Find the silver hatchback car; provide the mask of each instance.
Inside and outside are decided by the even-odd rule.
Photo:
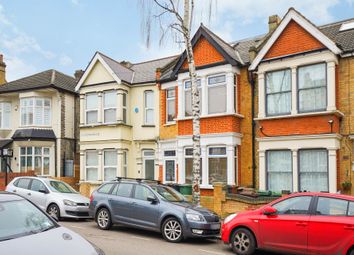
[[[7,185],[6,191],[18,194],[26,198],[57,219],[64,218],[89,218],[89,213],[88,209],[89,203],[89,199],[83,196],[73,189],[71,186],[64,182],[49,178],[41,177],[17,177]]]

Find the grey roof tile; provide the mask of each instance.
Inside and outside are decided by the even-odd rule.
[[[57,138],[56,137],[52,129],[19,129],[15,131],[12,137],[13,140],[32,139],[39,139],[50,140],[54,140]]]
[[[105,55],[99,52],[98,53],[110,67],[115,74],[122,80],[128,83],[132,83],[133,75],[134,75],[134,71],[126,67],[120,63]]]

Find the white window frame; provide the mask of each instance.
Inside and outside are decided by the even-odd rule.
[[[91,182],[93,182],[98,181],[99,175],[98,171],[100,171],[99,167],[99,158],[100,156],[97,150],[86,150],[85,153],[85,163],[84,167],[85,171],[85,180]],[[87,165],[87,153],[90,152],[95,152],[97,155],[97,159],[98,157],[97,163],[98,165]],[[87,169],[90,168],[96,168],[97,170],[97,180],[88,180],[87,175]]]
[[[166,123],[173,123],[175,122],[174,118],[173,120],[168,120],[169,107],[168,106],[168,101],[174,101],[175,109],[175,119],[176,117],[176,92],[175,87],[170,88],[166,89]],[[174,97],[170,97],[169,99],[168,95],[168,91],[171,91],[169,90],[173,90],[175,94]]]
[[[152,90],[145,90],[144,93],[144,124],[147,125],[154,125],[155,123],[155,118],[154,113],[155,115],[154,106],[155,104],[154,99],[154,91]],[[150,94],[151,94],[153,101],[153,105],[152,107],[148,107],[147,104],[147,95]],[[148,122],[147,119],[147,112],[150,111],[151,109],[153,113],[153,117],[152,122]]]
[[[127,93],[123,93],[122,96],[122,120],[124,124],[127,124],[128,122],[128,110],[127,112],[128,98]]]
[[[21,173],[22,171],[22,164],[21,157],[25,157],[25,168],[24,166],[26,172],[30,170],[32,170],[34,171],[35,167],[35,157],[40,157],[41,159],[41,176],[48,176],[50,175],[51,159],[51,154],[50,147],[32,146],[21,146],[23,147],[19,147],[19,157],[20,161],[19,166]],[[48,174],[44,174],[44,158],[48,158],[49,160],[49,165]],[[28,157],[31,157],[32,159],[32,167],[33,168],[29,169],[27,165],[27,161]],[[41,150],[41,154],[35,154],[35,148],[40,148]],[[30,154],[27,153],[27,148],[32,148],[32,153]],[[21,151],[22,148],[25,148],[25,154],[22,154]],[[48,154],[44,154],[44,150],[46,149],[50,152]]]
[[[206,78],[207,96],[207,101],[206,99],[207,107],[207,114],[210,115],[226,114],[227,112],[228,97],[227,92],[227,74],[225,73],[218,73],[220,74],[215,74],[207,76]],[[226,92],[225,95],[225,111],[223,112],[214,113],[210,113],[209,100],[209,88],[222,87],[220,86],[224,86]],[[212,84],[209,84],[209,79],[212,78],[217,77],[219,76],[223,76],[225,77],[225,81]]]
[[[1,106],[0,110],[1,114],[1,122],[0,129],[11,129],[11,114],[12,106],[11,102],[0,102],[0,106]],[[9,113],[9,115],[8,122],[10,123],[5,123],[5,113]],[[11,108],[10,109],[9,111],[5,111],[5,105],[7,105]],[[5,125],[6,124],[8,125]]]
[[[22,127],[26,127],[30,126],[30,127],[34,126],[49,127],[51,126],[51,113],[52,105],[51,98],[47,97],[22,97],[24,98],[20,98],[20,122]],[[32,108],[33,117],[32,122],[32,124],[27,123],[23,123],[22,117],[23,109],[23,108],[30,109]],[[36,115],[36,100],[38,100],[42,101],[41,116],[41,123],[35,123]],[[49,109],[48,124],[44,124],[45,109]],[[32,101],[32,106],[25,106],[23,105],[25,100],[30,101]],[[49,106],[45,106],[45,101],[48,100],[49,104]],[[28,122],[28,118],[26,117],[27,122]],[[26,116],[27,114],[27,110],[26,112]]]
[[[89,125],[93,125],[98,123],[99,107],[100,109],[99,102],[99,96],[97,92],[91,92],[86,94],[85,95],[85,124]],[[96,95],[97,97],[97,108],[87,109],[87,97],[90,95]],[[88,123],[87,113],[89,112],[97,112],[97,117],[96,122],[92,123]]]
[[[163,182],[166,183],[177,183],[177,170],[176,165],[177,159],[176,157],[177,153],[176,149],[165,149],[167,150],[163,150],[163,158],[164,156],[163,165]],[[174,163],[174,181],[166,181],[166,161],[173,161]],[[175,155],[171,156],[165,156],[165,152],[168,151],[174,151],[175,153]]]
[[[123,151],[122,166],[122,175],[125,175],[122,177],[128,177],[128,160],[129,162],[128,155],[128,151],[126,150]]]
[[[116,105],[115,107],[105,107],[105,95],[109,93],[111,93],[115,95],[116,97],[116,91],[114,90],[105,90],[107,91],[103,91],[103,121],[105,124],[114,123],[116,122],[117,110],[117,103],[115,99]],[[115,120],[111,122],[107,122],[105,119],[105,114],[106,110],[115,110]]]
[[[103,152],[103,180],[106,181],[112,181],[110,180],[105,180],[105,174],[106,168],[115,168],[116,175],[117,174],[118,165],[118,161],[116,158],[117,164],[115,165],[105,165],[105,153],[107,152],[111,152],[115,153],[117,159],[117,150],[113,149],[104,149]],[[116,177],[118,176],[114,176]]]
[[[225,145],[212,145],[214,146],[209,146],[205,149],[207,149],[206,158],[207,156],[207,171],[206,169],[207,174],[206,178],[207,182],[206,185],[210,187],[212,187],[212,183],[209,183],[209,158],[226,158],[227,163],[226,166],[226,183],[224,184],[227,184],[228,180],[228,176],[230,173],[229,174],[230,169],[228,169],[228,161],[231,160],[231,159],[229,159],[227,151],[228,147]],[[209,149],[213,149],[211,148],[225,148],[225,154],[210,155]],[[232,158],[233,161],[235,159],[233,158]]]

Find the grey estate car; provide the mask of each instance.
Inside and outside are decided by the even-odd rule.
[[[114,224],[120,224],[154,231],[161,232],[165,240],[172,242],[179,242],[186,238],[198,237],[213,238],[219,236],[220,230],[220,218],[214,213],[205,208],[194,206],[186,200],[184,196],[169,186],[163,185],[156,181],[137,179],[118,178],[117,180],[102,184],[91,196],[89,210],[90,214],[95,220],[99,228],[105,230],[109,229]]]

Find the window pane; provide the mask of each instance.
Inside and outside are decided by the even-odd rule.
[[[21,125],[27,125],[27,108],[22,107],[21,110]]]
[[[49,157],[44,157],[43,160],[43,174],[45,175],[49,175],[49,169],[50,161]]]
[[[33,191],[39,192],[37,191],[41,190],[45,190],[46,189],[44,184],[41,181],[37,180],[32,180],[31,188],[29,188]]]
[[[354,202],[350,202],[348,210],[348,216],[354,216]]]
[[[153,108],[154,106],[154,92],[152,91],[145,91],[145,108]]]
[[[167,98],[175,98],[175,89],[173,88],[171,89],[167,89]]]
[[[143,161],[145,162],[145,178],[147,179],[154,180],[155,178],[155,172],[154,168],[155,163],[153,162],[156,162],[152,159],[147,160]]]
[[[21,156],[20,159],[20,170],[21,172],[25,172],[26,170],[26,157],[25,156]]]
[[[326,66],[327,65],[324,63],[313,65],[301,67],[298,68],[298,86],[300,89],[307,88],[317,87],[326,86]]]
[[[96,94],[87,94],[86,97],[86,108],[87,110],[92,109],[97,109],[98,107],[98,95]]]
[[[127,106],[127,94],[124,93],[123,96],[123,106]]]
[[[167,181],[175,181],[175,161],[173,160],[166,160],[165,163],[165,176],[166,174],[165,179]]]
[[[146,119],[145,123],[148,124],[154,124],[154,111],[153,109],[150,109],[146,110]]]
[[[291,70],[282,70],[278,71],[266,73],[266,90],[267,98],[266,96],[267,108],[267,114],[272,115],[291,113]]]
[[[270,115],[286,114],[291,112],[291,92],[282,92],[284,93],[280,93],[267,95],[267,114]]]
[[[309,207],[311,202],[312,198],[311,196],[302,196],[300,197],[295,197],[287,199],[284,200],[272,206],[278,211],[278,214],[308,214]]]
[[[117,164],[117,152],[115,151],[105,151],[104,154],[104,165],[107,166],[116,166]]]
[[[150,197],[155,197],[153,193],[147,188],[143,186],[139,185],[136,185],[135,187],[135,191],[134,198],[141,200],[147,201],[147,198]]]
[[[35,159],[34,169],[36,174],[39,175],[43,174],[41,173],[42,171],[42,157],[40,156],[36,156]]]
[[[226,155],[226,147],[211,147],[213,148],[209,148],[209,155]]]
[[[226,100],[227,102],[226,93],[226,87],[224,84],[223,86],[209,87],[208,90],[208,110],[209,114],[222,113],[226,112]]]
[[[21,178],[18,183],[17,187],[25,189],[28,189],[29,187],[30,179],[26,178]]]
[[[44,108],[43,124],[48,126],[49,124],[50,126],[51,113],[50,115],[51,111],[50,108]]]
[[[271,72],[266,73],[266,92],[267,94],[280,92],[289,91],[291,90],[291,72],[288,68],[287,70],[283,70],[279,71]]]
[[[331,198],[319,197],[316,212],[317,215],[321,215],[338,216],[346,216],[347,212],[348,205],[348,201],[344,200]]]
[[[116,92],[114,91],[107,91],[105,92],[104,93],[104,108],[112,108],[110,107],[115,108],[116,106]]]
[[[86,168],[86,180],[91,181],[97,181],[98,179],[98,169],[96,168]]]
[[[33,107],[28,107],[26,112],[27,116],[26,118],[27,122],[26,125],[33,125],[34,114],[33,111],[34,111]]]
[[[87,151],[86,154],[86,166],[97,166],[98,164],[98,153],[95,151]]]
[[[31,155],[32,153],[32,147],[27,147],[26,152],[27,150],[27,155]]]
[[[279,192],[283,190],[287,190],[292,191],[292,155],[291,151],[267,151],[267,185],[268,190]]]
[[[87,124],[97,123],[98,113],[97,111],[90,111],[86,113],[86,120]]]
[[[164,151],[164,156],[166,157],[171,156],[175,156],[176,155],[176,151],[174,150],[170,150],[168,151]]]
[[[101,193],[107,194],[109,193],[111,189],[114,185],[113,183],[109,183],[107,184],[106,184],[102,186],[98,189],[98,192]]]
[[[43,100],[41,99],[37,99],[39,98],[35,99],[35,106],[37,107],[41,107],[39,108],[43,107]]]
[[[185,183],[188,184],[192,184],[193,180],[193,158],[186,158],[185,161]],[[200,158],[200,183],[202,180],[202,161]]]
[[[9,128],[10,126],[11,109],[11,104],[9,103],[4,103],[3,106],[3,113],[2,111],[3,117],[3,122],[1,126],[4,128]]]
[[[123,110],[123,123],[127,123],[127,111],[124,107]]]
[[[327,91],[325,86],[320,88],[309,89],[301,90],[299,92],[299,111],[305,112],[308,111],[322,110],[326,110],[327,98],[326,100],[327,95]]]
[[[42,148],[40,147],[35,147],[35,155],[42,155]]]
[[[223,157],[225,158],[210,158],[208,159],[209,167],[209,184],[213,184],[215,182],[220,182],[227,183],[227,158]]]
[[[104,111],[104,122],[107,123],[111,123],[116,122],[116,109],[107,109],[105,110]]]
[[[50,99],[44,99],[44,106],[46,107],[50,107]]]
[[[26,147],[21,147],[20,150],[20,154],[22,155],[26,154]]]
[[[300,150],[299,153],[299,162],[300,184],[300,191],[310,191],[315,192],[328,191],[328,159],[326,150]]]
[[[226,76],[224,75],[220,75],[216,76],[210,77],[208,79],[208,84],[211,85],[219,83],[222,83],[226,81]]]
[[[49,155],[50,149],[48,148],[43,148],[43,154],[45,155]]]
[[[110,181],[114,180],[117,176],[116,177],[117,173],[116,175],[117,171],[117,168],[113,167],[108,167],[104,168],[104,181]]]
[[[133,186],[132,184],[122,183],[120,183],[117,191],[116,195],[124,197],[130,197]]]
[[[32,160],[33,160],[32,156],[27,156],[27,170],[33,170],[33,164]]]
[[[175,111],[175,102],[174,98],[173,100],[169,99],[171,100],[167,100],[167,121],[173,121],[175,117],[176,112]]]

